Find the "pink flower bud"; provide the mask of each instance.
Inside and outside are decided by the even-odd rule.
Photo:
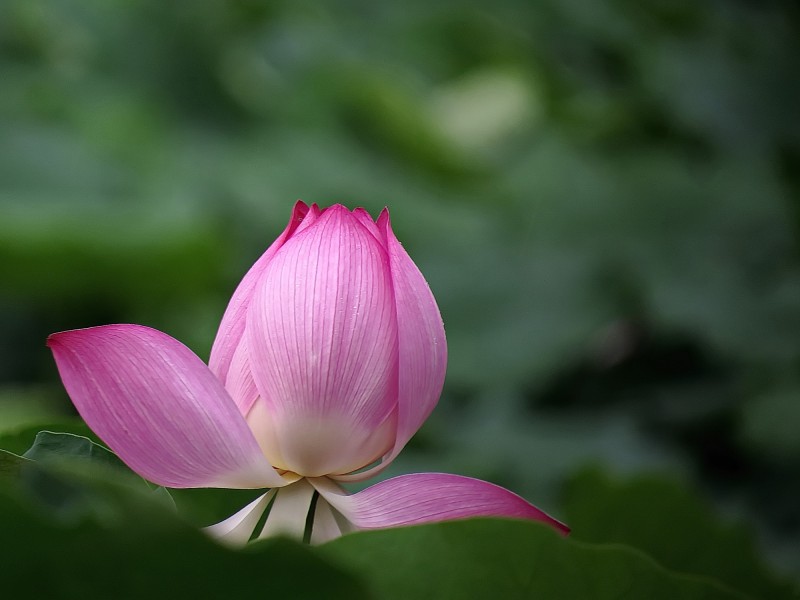
[[[446,364],[446,343],[439,310],[425,280],[393,234],[387,210],[374,222],[363,208],[351,212],[339,204],[324,210],[298,202],[286,230],[248,272],[233,296],[212,349],[210,367],[228,389],[254,433],[267,458],[277,468],[305,476],[342,475],[364,468],[388,454],[392,458],[419,428],[437,402],[443,384]]]

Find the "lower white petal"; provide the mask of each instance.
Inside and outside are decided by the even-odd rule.
[[[340,513],[329,504],[324,498],[320,496],[317,503],[314,518],[312,532],[310,542],[314,545],[321,544],[339,537],[345,533],[356,530],[356,528]]]
[[[232,545],[243,545],[248,542],[259,520],[270,501],[275,495],[277,490],[273,489],[260,496],[242,509],[230,517],[220,522],[205,528],[204,531],[221,542]]]
[[[304,478],[286,487],[276,490],[277,494],[263,529],[259,535],[259,539],[279,535],[284,535],[298,539],[303,539],[307,517],[315,490]]]

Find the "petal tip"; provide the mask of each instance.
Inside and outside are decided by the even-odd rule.
[[[52,349],[58,347],[62,347],[68,343],[70,339],[73,339],[77,337],[84,337],[91,334],[91,332],[103,329],[107,330],[117,328],[120,326],[108,325],[71,329],[53,333],[48,336],[46,340],[46,346]]]
[[[60,345],[60,341],[62,337],[65,332],[56,332],[58,333],[53,333],[47,336],[45,346],[52,349]]]
[[[550,517],[551,520],[550,523],[561,535],[566,536],[570,535],[571,531],[571,528],[565,524],[557,520]]]

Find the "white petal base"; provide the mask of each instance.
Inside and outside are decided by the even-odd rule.
[[[214,525],[204,528],[207,533],[221,542],[228,545],[237,546],[247,544],[258,522],[271,499],[275,496],[277,489],[273,489],[258,498],[230,517]]]
[[[356,530],[355,526],[351,523],[340,513],[335,509],[321,496],[319,496],[315,512],[311,537],[311,545],[321,544],[339,537],[344,534]]]
[[[272,506],[264,527],[258,538],[261,539],[272,536],[283,535],[302,540],[304,535],[306,519],[310,508],[312,498],[315,490],[304,478],[279,490]]]
[[[264,526],[257,539],[283,535],[302,541],[305,537],[306,523],[316,489],[306,479],[302,479],[284,488],[273,489],[262,495],[233,515],[214,525],[204,528],[205,532],[222,543],[231,546],[243,546],[250,540],[257,525],[267,507],[272,503]],[[320,495],[317,499],[314,509],[314,516],[310,539],[311,544],[321,544],[358,529]],[[332,481],[324,489],[335,489],[341,491]],[[318,478],[314,482],[328,482],[327,478]]]

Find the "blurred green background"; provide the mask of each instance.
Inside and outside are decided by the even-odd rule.
[[[800,576],[800,257],[798,250],[800,171],[800,80],[797,76],[800,14],[796,2],[653,0],[429,1],[383,2],[84,0],[3,0],[0,14],[0,433],[73,415],[44,342],[50,332],[112,322],[139,322],[168,332],[206,358],[220,317],[239,278],[286,224],[294,200],[391,210],[396,232],[426,276],[441,306],[451,353],[446,388],[439,407],[390,472],[442,470],[491,479],[565,519],[577,493],[592,503],[609,482],[644,476],[673,482],[712,504],[719,519],[752,528],[758,550],[778,571]],[[656,505],[637,518],[622,492],[613,502],[619,521],[663,518]]]

